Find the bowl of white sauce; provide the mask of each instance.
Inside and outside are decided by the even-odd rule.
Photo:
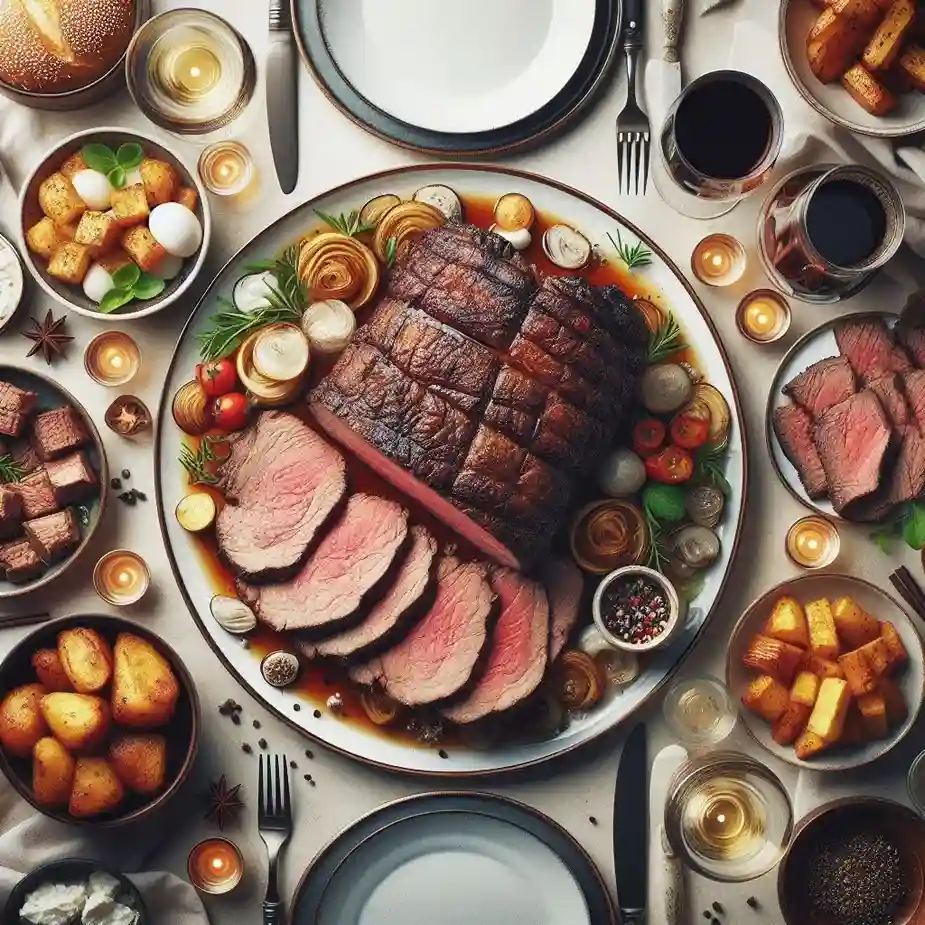
[[[17,251],[13,244],[0,235],[0,331],[4,330],[12,320],[22,300],[24,292],[24,278],[23,267]]]

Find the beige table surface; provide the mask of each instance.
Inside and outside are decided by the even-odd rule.
[[[155,588],[134,615],[177,646],[197,680],[206,722],[196,774],[184,807],[158,826],[168,831],[156,863],[182,875],[189,846],[213,830],[204,821],[194,795],[222,773],[242,787],[249,808],[231,834],[247,855],[247,881],[234,896],[207,902],[213,921],[232,924],[259,921],[266,859],[255,826],[255,758],[241,752],[240,743],[264,735],[272,748],[298,757],[298,774],[311,773],[318,785],[295,787],[296,827],[282,866],[284,893],[288,898],[315,852],[357,816],[390,799],[445,786],[371,770],[310,743],[261,710],[228,675],[195,626],[177,589],[163,549],[153,500],[132,510],[113,502],[102,530],[80,563],[47,591],[15,605],[20,612],[49,609],[55,614],[107,611],[91,589],[92,562],[107,549],[123,545],[140,551],[150,563]],[[765,284],[752,248],[758,201],[749,201],[717,223],[700,223],[677,216],[651,191],[644,199],[620,198],[616,195],[614,121],[626,92],[621,76],[580,124],[552,145],[504,161],[572,185],[615,207],[652,236],[685,269],[694,243],[714,226],[738,236],[750,246],[751,265],[743,281],[726,291],[697,287],[730,355],[744,408],[751,456],[751,480],[744,534],[727,592],[704,637],[682,671],[722,673],[725,638],[748,601],[796,571],[784,555],[783,531],[803,511],[778,481],[768,461],[763,436],[763,414],[769,383],[787,343],[759,350],[736,334],[733,307],[748,289]],[[244,138],[262,170],[261,194],[247,210],[235,210],[213,199],[215,233],[207,270],[215,271],[259,230],[293,206],[337,184],[384,168],[426,160],[367,135],[333,108],[305,72],[301,84],[301,176],[297,191],[286,198],[279,191],[271,164],[262,103],[257,104]],[[475,782],[472,787],[505,794],[535,806],[569,829],[583,843],[612,885],[613,859],[610,823],[619,735],[565,764],[557,762],[525,776]],[[80,359],[82,348],[101,326],[72,314],[68,324],[77,338],[68,362],[58,364],[53,372],[86,403],[105,437],[112,470],[130,467],[134,485],[153,493],[152,453],[148,442],[131,446],[103,428],[103,411],[115,393],[87,380]],[[766,23],[771,38],[753,48],[756,56],[777,55],[774,31],[777,4],[761,0],[744,0],[705,19],[689,18],[684,64],[689,77],[725,64],[737,17]],[[904,252],[868,291],[839,310],[796,304],[791,339],[842,310],[901,307],[907,294],[925,280],[920,262]],[[143,371],[131,387],[155,411],[166,366],[189,305],[131,325],[144,354]],[[6,165],[15,178],[38,159],[43,149],[74,130],[95,125],[138,126],[154,132],[124,94],[92,110],[43,118],[34,128],[41,139],[35,151]],[[741,921],[772,922],[780,919],[774,907],[775,879],[772,875],[740,889],[693,882],[692,923],[711,900],[719,898]],[[921,575],[913,553],[886,558],[860,533],[845,531],[840,569],[883,583],[902,559]],[[266,47],[265,0],[202,0],[194,5],[225,14],[251,41],[260,62]],[[898,798],[905,797],[901,769],[877,768],[870,777],[838,775],[839,786],[865,792],[871,779]],[[1,361],[22,362],[27,343],[13,331],[0,338]],[[229,696],[244,704],[245,724],[237,728],[216,714],[217,705]],[[650,726],[651,753],[671,740],[654,706]],[[13,645],[22,631],[6,630],[0,638],[0,654]],[[168,142],[194,163],[197,148],[174,139]],[[785,116],[793,116],[791,87],[773,87],[786,102]],[[762,900],[762,911],[747,910],[743,899],[752,893]],[[0,230],[15,235],[8,212],[0,215]],[[791,769],[778,767],[789,786],[797,786]],[[37,296],[32,312],[45,311],[48,300]],[[650,46],[656,46],[654,15],[650,15]],[[260,734],[249,728],[252,718],[262,721]],[[312,747],[314,760],[304,758],[305,747]]]

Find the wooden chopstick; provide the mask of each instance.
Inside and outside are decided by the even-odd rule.
[[[896,590],[921,620],[925,621],[925,594],[907,567],[902,566],[890,575],[890,580]]]
[[[0,629],[29,626],[39,624],[46,622],[51,618],[48,612],[37,613],[21,615],[0,615]]]

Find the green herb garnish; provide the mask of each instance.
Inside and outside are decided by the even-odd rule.
[[[699,482],[709,484],[720,490],[728,499],[732,494],[732,488],[724,473],[727,450],[726,446],[719,448],[706,445],[695,451],[695,466],[694,479]]]
[[[227,455],[220,455],[215,452],[215,443],[220,442],[222,438],[205,436],[201,439],[199,447],[196,451],[191,450],[189,446],[184,443],[181,447],[179,461],[188,474],[190,485],[200,484],[211,485],[216,483],[217,476],[214,470],[216,465],[225,461]]]
[[[0,457],[0,483],[8,484],[21,481],[26,474],[25,468],[9,454],[5,454]]]
[[[644,517],[649,534],[649,548],[646,563],[648,567],[661,572],[669,560],[669,551],[665,541],[664,531],[661,524],[649,512],[644,510]]]
[[[607,235],[616,250],[619,257],[629,270],[640,268],[650,265],[652,261],[652,252],[640,240],[634,245],[630,245],[622,241],[621,232],[617,229],[617,240],[615,241],[608,231]]]
[[[120,189],[124,187],[126,182],[126,174],[140,165],[144,156],[143,148],[138,143],[127,143],[120,145],[115,153],[107,144],[93,143],[83,147],[81,151],[82,158],[90,169],[106,175],[113,187]]]
[[[890,553],[893,539],[900,537],[912,549],[917,551],[922,549],[925,544],[925,505],[916,501],[910,501],[900,507],[898,511],[883,524],[870,534],[870,537],[884,553]]]
[[[397,239],[394,235],[387,240],[385,248],[386,266],[391,268],[393,265],[397,255]]]
[[[361,221],[359,211],[354,210],[345,215],[333,216],[316,209],[315,214],[335,230],[349,237],[355,237],[360,234],[374,231],[376,226]]]
[[[164,291],[166,284],[163,279],[141,271],[137,265],[131,263],[117,269],[112,275],[113,288],[106,293],[101,301],[98,310],[102,313],[110,313],[136,299],[144,301],[155,298]]]
[[[658,328],[655,332],[650,332],[647,349],[647,359],[650,364],[655,364],[687,348],[688,344],[684,341],[682,329],[671,312],[666,312],[663,316]]]
[[[685,518],[685,501],[686,497],[684,489],[677,485],[659,484],[652,483],[645,487],[642,494],[642,506],[647,516],[660,522],[677,523]]]

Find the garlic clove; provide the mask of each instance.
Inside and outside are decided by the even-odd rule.
[[[210,604],[210,612],[218,624],[229,633],[240,635],[246,634],[256,627],[257,621],[252,609],[244,602],[234,597],[219,594],[212,597]]]

